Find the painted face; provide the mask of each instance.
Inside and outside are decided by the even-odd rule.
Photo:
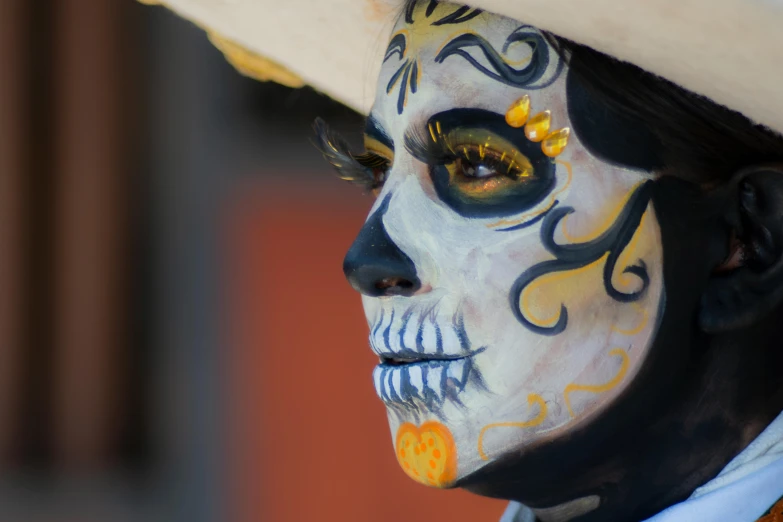
[[[351,156],[341,141],[323,135],[325,153],[348,179],[366,178],[379,197],[345,263],[346,275],[360,293],[370,328],[369,344],[381,361],[372,374],[377,394],[386,406],[397,459],[407,475],[424,484],[446,488],[497,459],[526,452],[589,423],[618,397],[639,371],[652,345],[664,300],[660,229],[651,200],[652,175],[648,172],[619,167],[594,155],[571,128],[580,101],[566,94],[567,67],[539,31],[516,21],[454,4],[420,1],[407,10],[395,29],[387,51],[367,129],[365,155]]]

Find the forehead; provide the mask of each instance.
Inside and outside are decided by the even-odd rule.
[[[410,5],[396,25],[390,38],[378,83],[372,114],[391,134],[396,135],[412,122],[424,123],[433,114],[455,107],[478,108],[500,112],[510,103],[524,94],[529,94],[533,102],[549,103],[561,81],[563,65],[558,55],[537,29],[514,20],[462,5],[428,0],[419,0]]]

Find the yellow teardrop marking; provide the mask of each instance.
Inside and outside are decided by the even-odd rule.
[[[567,145],[570,134],[570,128],[564,128],[553,132],[546,136],[542,143],[542,150],[546,156],[554,158],[563,152]]]
[[[525,95],[513,103],[506,113],[506,120],[507,124],[514,128],[520,128],[528,121],[530,110],[530,96]]]
[[[551,112],[547,110],[532,117],[525,126],[525,136],[531,141],[536,142],[540,142],[546,138],[549,133],[549,131],[551,124]]]

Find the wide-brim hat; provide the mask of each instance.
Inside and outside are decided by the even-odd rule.
[[[632,63],[739,112],[757,122],[783,134],[783,0],[472,0],[462,3],[517,19]],[[374,99],[376,81],[391,30],[405,0],[161,0],[141,0],[146,3],[162,3],[206,29],[212,40],[240,71],[248,75],[293,86],[308,84],[366,115]]]

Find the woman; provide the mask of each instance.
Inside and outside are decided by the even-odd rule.
[[[370,346],[381,360],[374,373],[376,391],[386,406],[397,460],[410,478],[434,487],[463,487],[479,494],[512,500],[504,521],[772,521],[783,508],[783,393],[780,313],[783,289],[783,137],[742,114],[641,69],[518,20],[467,5],[421,0],[404,4],[387,44],[365,130],[365,151],[354,153],[320,121],[316,123],[321,149],[342,177],[375,192],[378,200],[344,261],[345,276],[362,297],[370,329]],[[752,103],[736,102],[757,120],[778,125],[783,112],[761,115]]]

